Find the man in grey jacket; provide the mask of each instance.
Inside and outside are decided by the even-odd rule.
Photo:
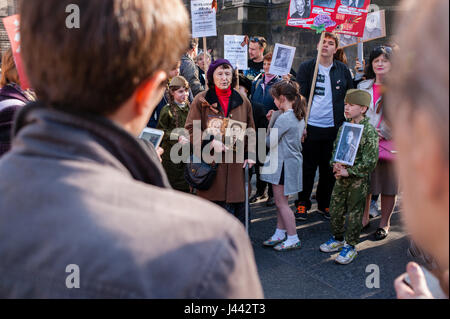
[[[191,89],[193,93],[194,97],[205,89],[202,85],[199,78],[199,72],[194,60],[197,55],[198,49],[198,39],[191,39],[190,42],[188,51],[183,55],[181,59],[180,74],[182,76],[188,81]]]
[[[212,204],[171,190],[152,146],[136,138],[145,126],[164,90],[166,75],[184,50],[188,37],[188,14],[179,0],[151,1],[100,0],[94,1],[69,0],[80,7],[82,13],[81,28],[74,30],[62,28],[66,20],[65,9],[69,1],[53,0],[26,0],[21,3],[21,29],[23,58],[29,79],[40,100],[23,108],[15,122],[13,148],[0,162],[0,298],[259,298],[263,296],[250,242],[241,224],[229,214]]]

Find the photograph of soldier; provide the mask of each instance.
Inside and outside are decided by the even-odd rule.
[[[356,156],[358,149],[360,137],[362,134],[362,128],[349,126],[345,126],[343,130],[343,136],[341,137],[337,152],[336,153],[336,162],[351,163],[350,165],[353,165],[354,160]]]
[[[290,50],[286,48],[279,47],[278,50],[276,58],[274,64],[275,67],[283,68],[287,68],[289,63],[290,54]]]
[[[229,146],[235,147],[237,142],[240,141],[244,142],[245,131],[246,127],[246,123],[232,120],[228,119],[228,125],[226,131],[226,135],[225,140],[227,143],[231,143],[231,145]]]
[[[309,18],[311,9],[310,4],[310,0],[291,0],[290,9],[290,18],[303,19]]]

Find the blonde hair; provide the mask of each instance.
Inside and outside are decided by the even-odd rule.
[[[2,69],[0,83],[0,87],[3,87],[8,84],[13,83],[20,85],[19,75],[18,74],[14,60],[12,49],[8,49],[4,54],[2,58],[2,62],[1,69]]]

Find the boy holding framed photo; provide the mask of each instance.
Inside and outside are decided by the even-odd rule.
[[[342,264],[350,264],[357,255],[356,246],[359,242],[359,238],[362,227],[362,220],[365,204],[365,199],[369,190],[369,175],[374,170],[378,160],[378,134],[365,115],[371,102],[371,95],[364,91],[352,89],[347,92],[345,100],[345,115],[347,122],[340,129],[335,144],[331,164],[337,180],[333,190],[330,207],[332,238],[320,246],[320,250],[327,253],[341,251],[335,262]],[[351,129],[359,127],[363,128],[356,154],[352,160],[353,165],[340,163],[338,149],[345,148],[348,135],[355,135]],[[345,231],[345,213],[349,213],[349,222]],[[347,135],[343,136],[348,126]]]

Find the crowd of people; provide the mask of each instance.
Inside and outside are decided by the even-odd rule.
[[[381,219],[373,239],[386,240],[400,185],[404,186],[405,220],[415,244],[436,262],[435,272],[448,296],[448,109],[448,68],[437,67],[433,59],[448,66],[448,52],[439,38],[428,38],[429,46],[435,49],[425,61],[403,58],[405,52],[419,53],[404,26],[397,29],[404,36],[397,51],[387,45],[373,49],[362,73],[362,61],[351,71],[336,34],[327,32],[318,46],[320,58],[302,62],[298,70],[282,77],[269,73],[274,52],[267,52],[268,42],[261,36],[249,37],[249,70],[238,73],[229,61],[198,50],[198,39],[190,39],[188,14],[180,1],[135,1],[119,13],[105,1],[79,2],[90,29],[66,30],[62,41],[60,25],[64,23],[66,1],[21,2],[22,55],[33,90],[22,90],[11,50],[3,53],[0,99],[0,250],[6,253],[0,260],[3,276],[0,295],[10,297],[243,298],[263,298],[250,240],[244,230],[246,205],[264,201],[267,206],[276,206],[277,224],[273,235],[261,244],[281,252],[303,247],[295,222],[307,222],[315,195],[318,210],[330,223],[331,238],[318,248],[323,253],[340,252],[335,262],[347,265],[355,260],[361,231],[370,226],[370,218],[379,215],[377,202],[381,201]],[[417,263],[407,266],[411,284],[405,285],[406,273],[396,283],[398,298],[431,297]],[[83,270],[83,290],[68,290],[57,284],[60,270],[75,262]],[[419,33],[435,27],[430,16],[437,13],[438,0],[432,0],[416,13]],[[165,132],[159,148],[139,136],[146,126]],[[339,148],[346,124],[363,129],[356,148],[352,141],[356,133],[346,134],[348,148]],[[194,174],[200,180],[207,174],[215,174],[208,188],[196,187],[185,174]],[[245,168],[257,179],[254,196],[246,197]],[[203,162],[204,171],[186,169],[192,154]],[[289,196],[296,196],[294,212],[289,206]],[[336,158],[352,159],[353,165],[344,164]],[[242,140],[236,137],[242,129],[246,131]],[[45,281],[32,280],[37,272]],[[317,191],[312,193],[318,172]],[[404,0],[414,6],[418,0]],[[228,129],[235,135],[227,140]],[[350,219],[345,228],[345,215]],[[440,20],[448,23],[448,15]]]

